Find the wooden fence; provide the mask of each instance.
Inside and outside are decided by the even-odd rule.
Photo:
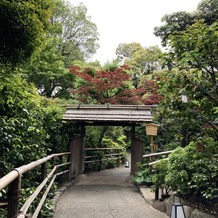
[[[121,164],[125,159],[125,154],[123,148],[85,148],[86,156],[85,155],[85,160],[86,170],[90,165],[93,166],[94,164],[95,169],[99,171],[102,170],[104,164],[105,164],[110,161],[116,161],[116,167],[119,167]]]
[[[39,194],[40,192],[43,193],[36,209],[31,217],[33,218],[37,218],[39,214],[45,200],[56,178],[56,177],[69,172],[69,166],[67,170],[59,170],[59,168],[70,165],[69,158],[70,152],[64,152],[66,153],[53,154],[41,159],[35,161],[28,164],[15,169],[0,179],[0,191],[5,188],[8,188],[7,195],[7,201],[2,203],[1,205],[7,208],[7,218],[23,218],[27,217],[28,210],[33,202]],[[40,185],[37,187],[33,193],[27,200],[19,210],[19,207],[20,194],[21,192],[22,179],[22,175],[34,169],[41,166],[41,177],[42,181]],[[47,164],[51,161],[52,169],[48,172]]]

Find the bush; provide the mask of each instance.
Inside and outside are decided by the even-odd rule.
[[[135,178],[134,176],[133,181],[136,185],[142,185],[151,186],[152,184],[152,178],[153,174],[150,167],[147,164],[143,163],[144,164],[140,164],[141,170],[142,171],[136,172]]]
[[[161,172],[160,176],[156,179],[155,183],[165,183],[170,185],[172,189],[183,195],[187,195],[192,196],[199,200],[204,200],[217,201],[218,199],[218,143],[211,138],[205,138],[197,142],[191,142],[187,147],[183,148],[177,148],[169,157],[167,167],[162,167],[165,166],[159,163],[155,167]],[[196,148],[199,143],[205,146],[205,151],[200,151]],[[165,179],[162,175],[166,174]]]
[[[162,198],[164,197],[163,195],[168,196],[169,194],[170,186],[168,182],[165,179],[168,170],[167,165],[168,167],[168,160],[164,159],[162,160],[156,164],[155,164],[154,168],[154,172],[155,172],[152,177],[152,182],[154,183],[155,187],[157,187],[161,188],[162,192]],[[165,190],[165,194],[164,192]]]
[[[68,132],[64,130],[61,135],[61,130],[63,130],[63,124],[61,123],[61,119],[63,112],[57,104],[51,100],[48,100],[43,97],[39,96],[35,87],[21,79],[19,75],[13,75],[9,73],[6,75],[0,76],[0,150],[0,177],[6,174],[16,167],[24,165],[41,158],[52,152],[57,152],[63,149],[63,144],[67,143],[65,139]],[[22,198],[23,200],[38,186],[41,181],[41,176],[39,168],[34,169],[36,170],[31,171],[23,176],[22,185]],[[0,201],[4,201],[7,197],[7,188],[0,191]],[[4,217],[5,210],[0,210],[0,217]],[[64,151],[66,151],[66,146],[64,146]],[[49,208],[47,203],[47,210]]]
[[[43,112],[43,107],[42,107],[44,99],[38,96],[36,89],[31,85],[21,80],[20,76],[8,75],[4,75],[4,77],[0,77],[0,145],[1,143],[0,152],[1,156],[0,161],[0,176],[7,173],[14,168],[30,162],[35,159],[43,157],[46,153],[46,149],[45,142],[48,136],[44,129]]]

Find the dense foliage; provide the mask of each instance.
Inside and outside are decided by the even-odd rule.
[[[184,149],[178,148],[171,154],[169,159],[167,172],[165,178],[166,182],[171,186],[173,190],[177,190],[181,193],[187,195],[197,197],[201,199],[213,199],[214,202],[217,202],[218,196],[217,178],[218,172],[218,155],[218,147],[217,143],[211,138],[205,137],[207,138],[202,139],[197,142],[191,142],[189,146],[185,147]],[[199,150],[198,145],[205,145],[205,151]]]
[[[160,125],[158,140],[159,145],[167,150],[178,148],[170,156],[168,160],[164,160],[155,165],[157,174],[153,176],[153,181],[157,186],[166,187],[170,187],[181,195],[186,199],[201,202],[215,208],[218,196],[217,183],[218,173],[217,169],[218,159],[218,146],[217,142],[218,138],[218,122],[217,118],[218,98],[218,68],[217,64],[218,56],[218,36],[217,17],[214,13],[218,7],[217,0],[201,1],[198,7],[196,13],[192,15],[184,12],[175,13],[164,17],[166,24],[156,29],[156,34],[162,37],[163,43],[168,46],[165,54],[166,68],[154,76],[159,88],[158,92],[162,95],[162,99],[156,111],[156,120]],[[202,12],[207,10],[207,14]],[[195,16],[194,20],[191,16]]]
[[[46,147],[45,143],[47,136],[46,132],[44,130],[43,111],[42,107],[43,103],[43,99],[38,96],[34,87],[21,80],[19,76],[10,75],[10,77],[5,74],[1,75],[0,95],[1,95],[0,101],[1,106],[0,110],[1,128],[0,132],[1,136],[1,176],[12,169],[30,161],[34,158],[38,158],[43,156],[46,152]]]
[[[0,42],[1,40],[0,49],[0,62],[8,63],[13,64],[17,64],[27,60],[40,48],[42,44],[45,37],[46,31],[49,25],[49,19],[51,15],[54,4],[54,0],[33,0],[35,1],[21,0],[12,1],[6,0],[0,1]]]
[[[164,97],[158,109],[158,116],[159,121],[162,125],[163,132],[161,138],[165,135],[166,143],[170,140],[179,143],[182,141],[181,146],[188,145],[191,140],[195,140],[203,135],[207,135],[214,138],[216,140],[218,139],[217,118],[218,95],[217,84],[218,83],[217,76],[217,59],[218,55],[217,50],[217,23],[208,27],[203,22],[197,22],[191,26],[185,31],[172,37],[171,40],[172,49],[170,54],[175,66],[171,71],[166,71],[160,75],[158,79],[160,88],[159,91]],[[186,96],[187,102],[182,102],[182,96]],[[199,33],[201,33],[201,38],[199,39]]]
[[[158,92],[162,97],[155,112],[155,121],[160,124],[158,135],[156,141],[160,148],[167,150],[176,149],[167,159],[162,160],[149,169],[146,164],[142,164],[142,170],[136,174],[135,182],[148,185],[152,182],[155,187],[159,187],[166,191],[167,195],[171,189],[184,198],[185,202],[193,206],[204,205],[202,207],[212,214],[217,214],[218,188],[217,190],[218,172],[217,168],[218,160],[218,121],[217,117],[218,101],[218,68],[217,64],[218,56],[218,36],[217,15],[218,1],[214,0],[202,0],[195,13],[177,12],[163,17],[164,25],[155,29],[155,34],[162,38],[162,44],[167,48],[162,60],[164,68],[157,72],[153,73],[152,77],[158,87]]]
[[[0,163],[0,174],[1,176],[8,172],[14,168],[30,162],[53,152],[66,151],[69,136],[67,130],[63,131],[65,127],[61,122],[61,118],[64,111],[61,107],[58,106],[56,102],[40,97],[33,85],[29,85],[26,81],[22,80],[20,76],[3,72],[1,77],[0,94],[0,120],[1,124],[0,133],[0,138],[1,145],[0,150],[1,154]]]
[[[45,46],[41,51],[40,55],[32,61],[24,66],[21,71],[23,73],[23,77],[29,82],[33,82],[37,89],[39,94],[48,98],[68,98],[70,94],[68,90],[71,86],[74,79],[74,76],[71,74],[69,74],[69,70],[64,65],[64,58],[61,54],[59,50],[57,49],[57,45],[58,39],[53,37],[49,37],[45,42]]]
[[[217,214],[218,188],[217,184],[218,172],[218,146],[217,141],[208,137],[204,137],[206,138],[200,139],[196,142],[192,142],[184,148],[177,148],[170,156],[168,160],[162,160],[157,164],[155,166],[155,170],[160,173],[156,173],[153,177],[153,182],[157,185],[161,187],[169,187],[173,190],[177,192],[180,196],[183,196],[188,203],[193,205],[198,205],[203,203],[208,212],[213,214]]]

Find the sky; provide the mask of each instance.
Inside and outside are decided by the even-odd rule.
[[[113,60],[116,56],[115,53],[116,49],[120,43],[130,43],[135,42],[139,43],[144,47],[156,45],[161,46],[161,40],[153,34],[154,30],[154,27],[161,25],[161,18],[166,14],[179,11],[186,11],[191,12],[195,10],[200,0],[67,0],[77,7],[81,1],[88,9],[87,15],[91,17],[91,21],[97,25],[97,29],[99,34],[99,42],[100,47],[92,58],[92,61],[98,60],[102,65]]]

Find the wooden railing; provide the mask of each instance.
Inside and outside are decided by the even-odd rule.
[[[164,154],[164,156],[169,154],[173,152],[175,150],[170,150],[168,151],[160,152],[152,153],[144,155],[142,156],[145,158],[150,158],[151,161],[153,161],[149,163],[149,166],[154,165],[154,164],[159,162],[160,160],[161,159],[154,161],[154,157],[157,156],[163,156]],[[163,158],[166,159],[168,158]]]
[[[98,171],[102,170],[102,165],[108,161],[112,160],[116,161],[116,167],[119,167],[124,159],[125,159],[125,154],[124,156],[123,148],[85,148],[86,153],[85,160],[85,164],[87,168],[89,164],[90,165],[94,165],[95,167]]]
[[[40,192],[44,192],[36,209],[31,217],[33,218],[37,218],[39,214],[45,200],[57,176],[59,176],[65,173],[69,172],[69,170],[58,171],[58,169],[64,166],[70,165],[69,158],[70,152],[64,152],[66,153],[53,154],[41,159],[35,161],[28,164],[15,169],[0,179],[0,191],[3,189],[8,187],[7,198],[7,202],[4,202],[4,204],[7,208],[7,218],[23,218],[27,217],[28,210],[33,202],[39,194]],[[22,175],[40,166],[41,166],[41,177],[42,181],[40,185],[36,188],[34,192],[27,200],[19,210],[19,202],[21,190]],[[51,163],[52,167],[51,171],[47,173],[47,164],[51,159]],[[62,158],[65,156],[67,158]]]
[[[4,189],[7,190],[7,201],[0,202],[0,207],[6,208],[7,212],[7,218],[24,218],[28,216],[29,210],[36,198],[40,198],[39,202],[35,210],[31,216],[33,218],[37,218],[40,212],[48,194],[56,178],[61,175],[69,172],[70,165],[69,158],[71,152],[64,152],[66,153],[53,154],[38,160],[32,162],[26,165],[16,168],[0,179],[0,192]],[[112,160],[116,161],[117,168],[125,158],[125,156],[122,148],[85,148],[86,153],[85,162],[86,165],[93,164],[98,165],[98,170],[102,170],[102,165],[107,161]],[[41,173],[40,174],[41,182],[38,187],[35,187],[35,191],[31,194],[23,205],[19,209],[19,203],[21,199],[21,193],[22,181],[25,179],[22,179],[23,175],[37,168],[38,167],[42,167],[37,171]],[[48,171],[48,164],[53,167]],[[67,165],[67,170],[62,168]],[[91,155],[87,154],[91,151]]]
[[[144,155],[142,156],[145,158],[150,158],[151,163],[150,161],[148,164],[150,166],[151,166],[157,163],[161,160],[166,159],[168,159],[168,157],[162,158],[162,156],[167,156],[175,150],[170,150],[168,151],[160,152],[152,153]],[[158,200],[159,198],[159,187],[156,187],[155,190],[155,200]],[[155,160],[154,161],[154,157],[156,157],[157,156],[161,156],[161,159]]]

